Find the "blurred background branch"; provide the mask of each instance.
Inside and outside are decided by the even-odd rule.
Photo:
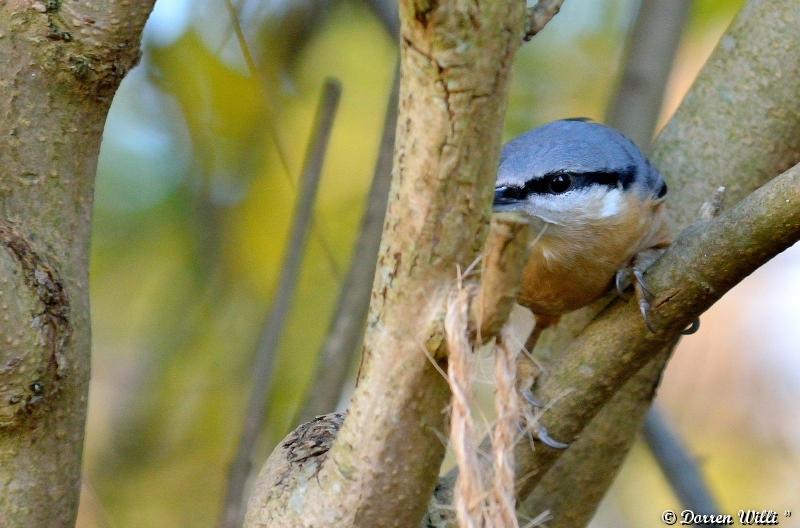
[[[273,373],[276,353],[295,293],[306,243],[312,222],[314,207],[326,153],[341,92],[339,81],[327,80],[323,87],[316,119],[303,168],[298,202],[292,224],[292,228],[276,294],[265,323],[255,351],[251,388],[238,447],[229,471],[228,486],[225,496],[220,527],[233,528],[241,526],[244,516],[245,486],[251,471],[256,442],[263,426]]]
[[[366,5],[373,11],[375,15],[381,22],[389,35],[395,37],[399,37],[400,23],[398,12],[398,3],[394,0],[365,0]]]
[[[642,0],[640,4],[626,44],[626,51],[618,88],[607,112],[606,122],[622,131],[643,149],[649,150],[663,104],[667,83],[690,10],[692,0]]]
[[[657,408],[652,408],[648,413],[645,421],[644,434],[648,447],[659,464],[684,508],[700,514],[716,515],[720,512],[719,508],[707,485],[695,459],[689,454],[686,446],[673,430],[661,411]]]

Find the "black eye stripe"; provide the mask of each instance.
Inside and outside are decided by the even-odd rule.
[[[561,194],[554,192],[551,187],[552,180],[555,176],[564,175],[569,176],[572,183],[569,190],[585,188],[596,185],[605,186],[611,188],[621,187],[625,189],[631,186],[635,177],[636,169],[633,165],[618,171],[572,172],[566,171],[553,172],[542,177],[530,179],[522,186],[515,186],[507,185],[496,188],[496,200],[502,200],[506,201],[521,200],[532,194],[546,195]]]
[[[516,187],[517,192],[524,192],[525,196],[532,194],[554,194],[551,189],[550,184],[554,176],[563,175],[568,175],[572,181],[571,189],[579,189],[597,185],[605,186],[611,188],[621,187],[626,190],[633,182],[635,174],[635,167],[629,167],[623,170],[614,172],[608,171],[584,172],[579,173],[571,172],[562,172],[552,173],[540,178],[537,178],[527,181],[524,187]]]

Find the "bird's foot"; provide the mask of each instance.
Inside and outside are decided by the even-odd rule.
[[[644,275],[647,270],[661,255],[666,250],[662,248],[651,248],[639,252],[632,260],[631,265],[618,271],[616,275],[615,284],[618,292],[623,299],[627,299],[628,295],[624,292],[632,283],[639,308],[645,325],[651,333],[656,333],[657,329],[650,317],[651,304],[655,298],[655,294],[649,286]],[[682,331],[683,336],[695,333],[699,328],[700,324],[699,317],[693,321],[689,327]]]
[[[657,331],[650,318],[650,313],[651,303],[655,297],[654,293],[651,291],[646,282],[643,271],[634,265],[632,273],[635,279],[634,285],[634,289],[641,315],[646,326],[651,333],[656,333]]]
[[[526,387],[519,390],[520,394],[523,398],[532,408],[524,408],[522,412],[522,419],[520,423],[521,429],[529,435],[531,440],[537,439],[544,444],[554,449],[566,449],[570,445],[554,439],[549,433],[546,427],[540,423],[539,416],[546,405],[538,398],[534,395],[531,387]]]
[[[615,288],[619,297],[626,301],[630,299],[630,295],[627,290],[632,285],[632,278],[631,267],[623,267],[615,273]]]

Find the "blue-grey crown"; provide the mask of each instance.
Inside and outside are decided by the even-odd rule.
[[[526,132],[506,144],[502,150],[497,179],[496,205],[523,198],[530,193],[552,193],[552,180],[560,175],[570,175],[574,188],[596,185],[618,186],[636,193],[643,198],[650,197],[662,198],[666,193],[666,185],[662,177],[636,145],[628,138],[613,128],[581,118],[555,121]]]

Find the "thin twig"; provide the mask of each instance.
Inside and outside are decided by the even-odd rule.
[[[653,407],[649,412],[645,421],[644,436],[650,449],[658,464],[684,508],[700,514],[716,514],[720,511],[716,501],[712,495],[695,459],[689,455],[687,448],[657,407]]]
[[[564,0],[540,0],[533,6],[528,8],[528,15],[524,39],[525,41],[529,41],[545,27],[555,15],[559,13]]]
[[[333,411],[338,400],[362,338],[364,321],[367,314],[391,179],[399,90],[399,68],[396,69],[384,120],[384,125],[372,182],[367,198],[366,208],[362,218],[360,232],[347,276],[341,288],[334,317],[322,349],[319,354],[314,376],[310,385],[310,391],[294,423],[302,423],[322,414]]]
[[[472,315],[478,339],[478,346],[495,337],[506,322],[514,304],[521,280],[523,267],[528,255],[528,245],[530,237],[530,224],[526,219],[515,214],[504,213],[493,216],[487,237],[481,264],[481,284],[479,292],[472,306]]]
[[[237,8],[231,0],[224,0],[231,21],[231,25],[250,75],[260,80],[265,92],[266,125],[275,146],[279,161],[289,184],[292,190],[296,190],[296,185],[293,179],[285,148],[275,125],[275,112],[272,106],[268,91],[269,82],[263,70],[259,68],[254,58],[241,25]],[[318,224],[312,219],[311,229],[322,249],[333,277],[337,280],[342,276],[329,243]]]
[[[228,483],[220,526],[224,528],[239,528],[243,518],[243,496],[246,482],[251,470],[253,452],[265,415],[275,355],[290,308],[298,280],[302,259],[310,229],[313,210],[326,152],[341,91],[338,81],[328,79],[323,88],[311,138],[306,155],[298,200],[275,298],[264,325],[255,353],[255,364],[253,370],[253,382],[247,407],[243,430],[234,460],[229,469]]]

